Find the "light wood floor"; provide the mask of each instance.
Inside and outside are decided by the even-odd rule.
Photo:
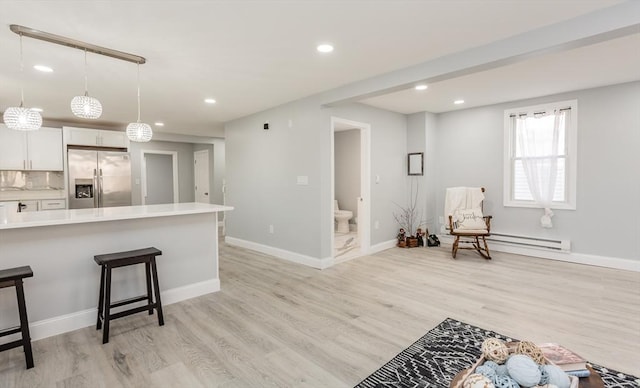
[[[99,332],[89,328],[33,342],[36,368],[25,371],[22,349],[0,352],[0,387],[352,387],[444,319],[450,317],[521,339],[560,342],[594,362],[640,377],[640,273],[628,272],[499,253],[489,262],[468,251],[459,253],[457,260],[451,259],[447,248],[392,249],[372,256],[363,257],[320,271],[250,251],[222,245],[220,269],[222,291],[165,307],[165,327],[158,327],[155,317],[142,314],[114,321],[109,345],[102,345]]]

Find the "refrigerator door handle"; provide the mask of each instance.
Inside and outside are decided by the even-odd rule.
[[[94,207],[99,207],[99,192],[97,174],[97,169],[93,169],[93,179],[94,183],[93,187],[94,191]]]
[[[104,205],[103,190],[103,175],[102,168],[100,168],[99,171],[99,202],[98,206],[101,207],[105,206]]]

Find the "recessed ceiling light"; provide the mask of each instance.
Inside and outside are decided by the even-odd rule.
[[[157,126],[161,127],[165,125],[164,124],[163,122],[155,122],[154,125]]]
[[[43,112],[43,109],[41,108],[35,107],[33,107],[31,108],[30,109],[37,112]]]
[[[466,101],[462,100],[456,100],[455,99],[454,104],[459,104],[457,105],[462,104]]]
[[[50,73],[48,72],[53,72],[53,69],[50,67],[43,65],[34,65],[33,68],[37,70],[43,72],[45,72]]]
[[[317,51],[321,52],[322,53],[329,53],[333,51],[334,49],[334,47],[330,44],[321,44],[317,46]]]
[[[216,100],[212,98],[207,98],[203,101],[206,103],[211,104],[215,104],[216,102]]]
[[[420,84],[415,86],[415,90],[422,91],[422,90],[426,90],[428,87],[428,86],[424,84]]]

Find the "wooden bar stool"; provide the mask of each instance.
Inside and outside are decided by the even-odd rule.
[[[96,329],[100,330],[104,322],[103,337],[103,344],[109,343],[109,328],[111,320],[127,316],[133,314],[145,311],[149,311],[149,315],[153,315],[153,310],[157,309],[158,321],[160,326],[164,326],[164,321],[158,281],[155,256],[163,255],[161,251],[153,247],[129,251],[98,255],[94,256],[95,262],[101,266],[101,272],[98,307],[97,322]],[[111,300],[111,283],[112,269],[132,265],[141,264],[145,263],[146,285],[147,294],[112,303]],[[148,304],[111,314],[110,309],[146,300]],[[151,285],[153,279],[153,289]]]
[[[0,270],[0,288],[15,287],[16,291],[20,321],[20,326],[0,331],[0,337],[21,333],[21,339],[0,345],[0,352],[18,347],[23,346],[25,354],[26,364],[27,369],[33,368],[34,364],[27,315],[23,285],[23,279],[29,277],[33,277],[33,272],[29,265],[15,268]]]

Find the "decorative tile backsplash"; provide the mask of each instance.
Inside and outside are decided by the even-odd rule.
[[[48,190],[64,190],[64,173],[60,171],[6,171],[0,171],[0,191]]]

